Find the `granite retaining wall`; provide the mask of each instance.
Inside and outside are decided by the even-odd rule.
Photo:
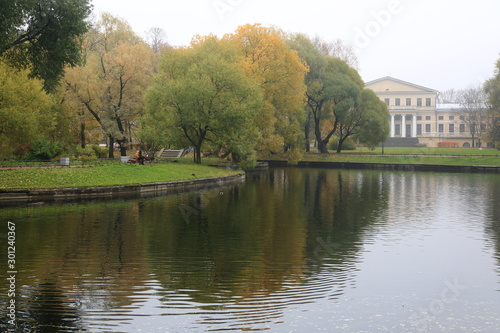
[[[337,169],[357,169],[380,170],[407,171],[422,171],[445,172],[479,173],[500,173],[500,167],[492,166],[470,166],[448,165],[409,164],[396,164],[374,163],[335,162],[303,161],[298,163],[298,167],[326,168]],[[268,160],[269,166],[279,167],[280,166],[290,166],[286,161],[274,161]]]
[[[135,196],[142,197],[158,195],[176,194],[188,191],[241,183],[245,181],[245,173],[240,174],[220,177],[205,178],[190,180],[129,185],[94,187],[72,188],[40,189],[22,189],[0,190],[0,206],[21,203],[32,203],[84,199],[112,198],[121,197],[130,197]]]

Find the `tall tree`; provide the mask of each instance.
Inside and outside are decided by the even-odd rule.
[[[486,95],[482,86],[472,86],[463,90],[459,95],[458,101],[460,105],[459,113],[465,123],[469,128],[472,139],[472,147],[476,147],[476,140],[486,134]]]
[[[304,83],[304,77],[308,70],[307,67],[294,51],[289,48],[282,39],[279,34],[268,28],[257,24],[240,26],[235,33],[227,34],[224,38],[237,45],[244,56],[244,67],[248,76],[258,81],[264,95],[264,104],[256,119],[261,132],[259,143],[259,151],[277,152],[295,147],[299,150],[302,140],[300,133],[305,118],[304,105],[306,87]]]
[[[57,124],[57,118],[58,104],[54,96],[48,94],[42,90],[42,81],[35,79],[30,79],[28,70],[23,70],[19,71],[11,67],[4,62],[0,60],[0,155],[8,157],[17,145],[30,145],[35,138],[47,136],[54,130]]]
[[[113,146],[115,142],[119,144],[122,156],[126,155],[126,144],[130,135],[127,130],[130,124],[137,122],[143,109],[143,102],[144,92],[149,85],[153,70],[152,55],[152,50],[135,34],[127,23],[108,14],[103,14],[100,20],[87,35],[84,48],[85,62],[83,66],[72,68],[67,71],[65,80],[69,101],[85,106],[85,111],[90,113],[99,124],[109,140],[109,157],[113,158]]]
[[[65,66],[78,64],[80,57],[80,37],[89,29],[86,20],[92,9],[88,0],[0,0],[0,56],[4,56],[11,64],[18,68],[30,69],[30,76],[43,79],[45,91],[53,91],[63,75]]]
[[[347,138],[352,137],[369,147],[373,147],[386,139],[389,134],[389,122],[388,124],[389,112],[387,106],[371,89],[363,89],[359,95],[359,101],[355,107],[351,109],[343,121],[339,124],[338,137],[337,153],[341,152],[343,143]]]
[[[146,96],[146,114],[144,118],[144,131],[157,133],[167,139],[169,143],[188,142],[194,149],[194,163],[201,163],[201,151],[208,143],[222,147],[236,155],[243,161],[254,159],[253,153],[258,137],[258,133],[255,123],[255,118],[262,106],[262,96],[257,82],[246,75],[243,65],[243,60],[234,44],[213,36],[195,38],[190,47],[168,51],[162,58],[159,71]]]
[[[305,79],[308,89],[311,82],[319,81],[322,74],[322,70],[325,66],[326,59],[323,55],[320,50],[318,50],[310,38],[303,34],[289,34],[287,35],[283,33],[287,45],[298,53],[299,57],[308,65],[309,69]],[[314,123],[312,111],[310,107],[306,107],[305,121],[303,127],[305,143],[305,148],[306,152],[310,152],[311,133],[313,136],[313,123]]]
[[[490,79],[486,81],[485,86],[485,91],[487,98],[487,103],[489,107],[489,111],[491,120],[491,125],[488,134],[489,139],[493,142],[498,146],[500,146],[500,58],[496,63],[494,72],[494,76]]]
[[[359,70],[359,61],[352,45],[346,43],[340,39],[337,39],[331,42],[323,41],[319,36],[315,36],[313,40],[315,47],[325,56],[327,56],[341,59],[354,69]]]

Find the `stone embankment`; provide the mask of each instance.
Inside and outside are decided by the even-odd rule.
[[[81,199],[118,198],[116,197],[141,197],[182,193],[191,190],[195,190],[211,188],[245,182],[245,173],[240,174],[218,177],[206,178],[178,181],[151,183],[146,184],[126,185],[95,187],[69,188],[33,189],[16,189],[0,190],[0,206],[9,204],[28,203],[39,203],[59,201]]]

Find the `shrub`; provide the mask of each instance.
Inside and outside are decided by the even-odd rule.
[[[67,148],[63,144],[59,142],[52,142],[45,138],[36,139],[32,146],[32,147],[29,151],[28,158],[31,160],[51,160],[60,155],[67,152]]]
[[[79,146],[73,149],[73,151],[72,155],[74,158],[81,159],[89,159],[106,158],[107,154],[107,150],[97,145],[87,145],[84,149]]]
[[[92,145],[91,147],[94,151],[95,154],[97,158],[106,158],[108,155],[108,149],[102,147],[98,145]]]
[[[342,146],[342,150],[356,150],[356,143],[349,137],[343,142]],[[338,138],[335,138],[329,143],[328,148],[330,150],[336,151],[338,146]]]

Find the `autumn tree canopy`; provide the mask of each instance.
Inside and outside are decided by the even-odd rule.
[[[255,162],[254,150],[259,138],[259,132],[254,120],[262,107],[262,95],[258,81],[247,76],[243,66],[244,60],[236,46],[226,40],[219,40],[216,36],[196,37],[189,47],[168,51],[162,56],[159,71],[147,93],[146,102],[146,114],[143,118],[143,132],[147,135],[165,138],[164,144],[186,142],[195,149],[194,161],[201,164],[201,153],[203,149],[217,147],[233,154],[241,163]]]
[[[109,158],[113,157],[112,147],[115,142],[120,145],[122,156],[126,155],[126,144],[129,140],[131,127],[136,127],[143,109],[144,92],[149,85],[153,73],[152,50],[132,30],[127,23],[108,14],[103,14],[99,22],[95,24],[86,36],[84,44],[84,65],[68,69],[64,80],[67,92],[68,103],[73,103],[77,107],[83,105],[85,110],[96,120],[109,140]]]
[[[56,125],[58,104],[54,97],[41,90],[43,85],[41,81],[36,79],[29,79],[29,71],[23,70],[19,71],[11,67],[4,62],[0,61],[0,146],[2,155],[9,154],[18,146],[31,144],[37,138],[49,135]]]
[[[263,93],[264,103],[256,119],[261,135],[258,146],[258,150],[266,152],[282,152],[284,147],[288,149],[301,146],[302,139],[301,130],[305,117],[304,105],[306,87],[304,83],[304,78],[309,68],[299,57],[295,51],[285,44],[279,34],[258,24],[241,26],[234,33],[225,35],[225,39],[237,45],[244,57],[243,67],[247,75],[258,82]]]

